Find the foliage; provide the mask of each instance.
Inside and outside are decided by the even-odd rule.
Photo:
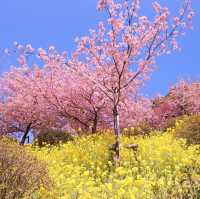
[[[73,139],[72,135],[69,134],[69,133],[62,131],[50,129],[48,130],[47,130],[38,134],[36,138],[36,139],[35,143],[40,147],[44,146],[46,144],[53,145],[57,145],[61,143],[64,143]]]
[[[160,124],[159,127],[160,130],[165,132],[166,130],[170,128],[171,129],[175,128],[176,124],[177,121],[181,120],[184,116],[180,116],[176,117],[173,117],[169,118],[164,121],[162,121],[164,122]]]
[[[183,119],[177,121],[175,129],[174,129],[176,137],[181,138],[182,138],[186,139],[188,144],[200,144],[200,115],[196,114],[198,115],[185,116],[181,118]]]
[[[131,136],[136,136],[141,135],[146,136],[144,135],[149,135],[153,129],[152,128],[149,124],[145,123],[143,123],[134,127],[126,128],[124,128],[122,132],[124,135]]]
[[[113,166],[112,153],[109,149],[109,145],[113,143],[115,139],[110,132],[104,134],[98,135],[83,136],[65,144],[60,147],[56,147],[49,149],[49,147],[37,148],[31,148],[32,152],[40,159],[44,161],[48,164],[49,172],[55,183],[54,191],[49,192],[44,189],[40,190],[35,196],[35,198],[46,199],[44,198],[52,199],[56,198],[65,199],[71,198],[90,199],[107,199],[105,198],[114,199],[130,198],[137,199],[166,199],[171,198],[178,199],[183,198],[187,199],[191,198],[194,199],[199,197],[200,185],[199,186],[200,176],[200,156],[195,146],[186,147],[184,140],[175,140],[171,132],[156,135],[149,137],[122,137],[121,140],[122,145],[121,150],[121,165],[118,167]],[[127,144],[137,143],[139,147],[137,152],[127,148]]]
[[[39,161],[34,157],[26,151],[26,149],[21,146],[16,142],[12,141],[9,139],[2,137],[0,139],[0,199],[17,199],[30,196],[42,186],[47,188],[51,183],[49,179],[47,169],[44,164]]]

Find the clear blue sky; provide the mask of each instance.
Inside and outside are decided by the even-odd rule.
[[[96,6],[97,0],[0,0],[0,49],[11,47],[13,42],[16,41],[23,44],[31,43],[36,48],[42,47],[46,48],[50,45],[54,45],[60,51],[66,50],[70,52],[74,50],[74,38],[88,33],[88,28],[94,28],[99,20],[103,18],[103,13],[96,12]],[[182,48],[182,52],[162,57],[158,59],[157,64],[158,67],[147,84],[144,93],[151,96],[158,93],[165,94],[168,88],[179,79],[185,77],[200,78],[200,7],[200,0],[193,0],[193,7],[196,13],[193,24],[194,30],[189,32],[186,36],[179,40]],[[167,4],[173,9],[180,4],[181,0],[161,0],[160,3]],[[2,57],[0,69],[0,73],[8,70],[10,62]],[[151,0],[142,0],[143,6],[143,12],[149,14],[151,7],[150,8]]]

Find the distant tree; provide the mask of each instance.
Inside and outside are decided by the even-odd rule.
[[[165,96],[156,97],[153,101],[153,111],[155,116],[154,125],[159,128],[159,126],[161,126],[166,122],[171,119],[179,116],[186,115],[199,114],[200,112],[200,82],[198,81],[191,81],[181,80],[181,81],[176,84],[176,85],[172,86],[167,95]]]
[[[183,80],[179,82],[176,85],[171,88],[169,92],[168,97],[169,102],[175,103],[177,112],[180,114],[193,114],[200,113],[200,81],[189,81]]]

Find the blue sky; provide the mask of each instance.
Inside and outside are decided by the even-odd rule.
[[[96,6],[97,0],[19,0],[15,1],[11,0],[0,0],[0,46],[1,52],[4,48],[11,47],[13,42],[16,41],[23,44],[31,43],[36,48],[42,47],[46,48],[51,45],[55,45],[58,50],[63,51],[65,50],[71,52],[74,48],[74,38],[88,33],[88,29],[95,28],[99,20],[103,19],[103,13],[96,12]],[[199,62],[200,58],[200,0],[193,0],[193,7],[196,13],[193,23],[194,29],[187,34],[186,36],[180,39],[180,45],[182,49],[181,53],[176,53],[162,57],[157,60],[157,65],[158,67],[151,76],[151,80],[147,82],[144,91],[145,95],[151,96],[158,93],[165,94],[168,88],[179,79],[184,78],[190,78],[195,79],[200,78],[200,66]],[[9,68],[10,61],[1,56],[0,65],[0,73],[7,71]],[[160,2],[168,5],[173,9],[180,4],[181,0],[161,0]],[[151,9],[151,0],[142,0],[143,6],[143,12],[149,14]]]

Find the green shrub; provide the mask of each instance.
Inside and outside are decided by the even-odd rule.
[[[71,135],[68,133],[63,131],[53,130],[47,130],[43,132],[42,131],[39,135],[38,133],[36,144],[40,147],[44,146],[46,144],[53,145],[57,145],[61,143],[65,143],[73,139],[72,135]]]
[[[145,123],[141,124],[137,126],[128,128],[124,128],[122,132],[124,134],[122,135],[131,136],[145,135],[149,135],[153,129],[152,128],[149,124],[148,124]]]
[[[178,120],[181,120],[182,116],[180,117],[173,117],[168,119],[164,122],[162,123],[159,129],[160,130],[165,132],[168,128],[175,128],[176,124],[177,119]]]
[[[188,144],[200,144],[200,115],[193,115],[189,116],[185,116],[181,118],[183,119],[177,121],[175,129],[174,129],[176,137],[178,138],[182,138],[186,139]]]
[[[19,144],[4,137],[1,137],[0,140],[0,199],[18,199],[26,197],[27,198],[42,187],[47,188],[50,183],[48,176],[48,172],[46,166],[27,151],[25,147],[19,145]]]

